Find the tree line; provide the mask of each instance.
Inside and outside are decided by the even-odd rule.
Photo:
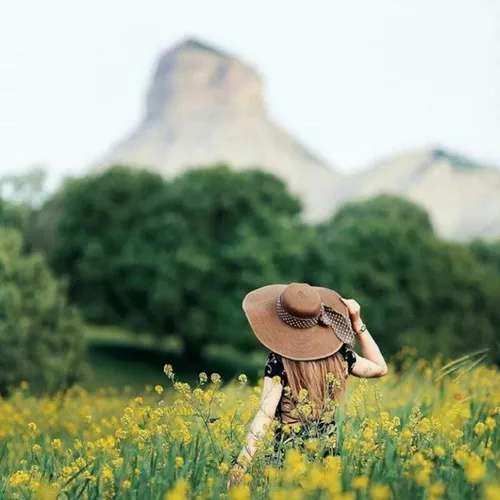
[[[492,359],[498,359],[500,276],[500,243],[473,242],[465,244],[440,240],[434,231],[428,214],[420,207],[404,199],[388,195],[346,204],[326,221],[313,225],[303,221],[301,202],[288,191],[283,181],[260,170],[235,171],[224,165],[188,171],[170,181],[150,171],[117,166],[106,171],[65,182],[60,189],[36,207],[27,206],[26,201],[0,200],[0,287],[7,282],[18,295],[17,299],[0,292],[0,318],[4,318],[13,300],[24,302],[18,325],[0,320],[0,343],[9,337],[18,347],[33,337],[22,331],[31,320],[34,330],[43,324],[47,337],[46,357],[61,351],[68,359],[68,336],[81,337],[77,314],[69,303],[77,306],[86,322],[102,325],[117,325],[140,334],[149,333],[158,337],[177,336],[183,343],[185,355],[194,360],[202,358],[208,346],[232,346],[242,351],[259,349],[242,313],[241,302],[248,290],[270,283],[305,282],[330,287],[345,296],[356,298],[362,305],[364,319],[388,355],[407,345],[416,346],[422,355],[431,356],[441,351],[447,357],[489,346]],[[20,270],[35,266],[29,279],[22,276],[13,279],[9,269],[13,261]],[[81,339],[70,346],[75,357],[82,358]],[[42,305],[48,289],[53,290],[53,303]],[[47,310],[64,319],[48,321]]]

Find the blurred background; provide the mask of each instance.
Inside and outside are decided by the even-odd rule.
[[[417,356],[451,358],[488,347],[488,362],[500,362],[500,3],[496,0],[377,0],[285,2],[165,1],[10,2],[0,0],[0,329],[0,396],[26,380],[38,391],[54,391],[78,382],[88,386],[161,384],[163,364],[171,363],[184,378],[191,379],[200,371],[220,372],[226,380],[242,372],[257,377],[267,356],[253,336],[241,311],[241,300],[251,289],[270,283],[305,282],[330,287],[361,302],[365,322],[396,365],[402,351]]]

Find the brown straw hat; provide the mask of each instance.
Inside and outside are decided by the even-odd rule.
[[[327,357],[338,351],[344,342],[353,348],[355,341],[355,336],[347,308],[340,298],[338,293],[327,288],[312,286],[300,283],[293,283],[288,285],[281,284],[269,285],[252,291],[244,298],[242,306],[250,325],[260,342],[271,351],[293,360],[314,360]]]

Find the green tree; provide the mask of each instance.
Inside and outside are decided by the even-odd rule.
[[[19,230],[19,231],[24,232],[28,224],[29,216],[29,210],[24,206],[13,203],[4,199],[0,198],[0,227],[7,227]]]
[[[241,311],[241,301],[249,290],[266,284],[293,281],[300,273],[303,257],[304,239],[308,230],[299,220],[301,206],[298,200],[289,194],[284,183],[276,177],[258,170],[232,171],[226,165],[213,168],[192,170],[172,181],[172,211],[181,217],[185,225],[183,237],[178,239],[169,259],[171,269],[170,282],[180,293],[175,303],[162,295],[162,289],[158,290],[158,304],[168,304],[167,308],[175,313],[175,331],[181,335],[191,356],[199,356],[203,346],[209,343],[230,344],[244,349],[258,347]]]
[[[478,261],[482,263],[489,271],[499,276],[500,276],[500,241],[489,242],[480,240],[474,240],[469,244],[469,248]]]
[[[79,305],[89,321],[105,324],[123,325],[138,331],[172,327],[163,323],[164,316],[157,318],[151,314],[153,290],[158,282],[167,276],[164,268],[168,253],[182,228],[182,221],[169,211],[169,185],[161,176],[145,170],[134,170],[120,165],[103,173],[69,181],[43,207],[41,213],[48,214],[53,231],[47,249],[50,263],[59,274],[69,278],[69,296]]]
[[[101,323],[120,324],[140,332],[154,333],[161,337],[173,333],[180,336],[193,359],[199,358],[207,343],[214,342],[244,346],[255,346],[241,310],[241,300],[251,288],[273,282],[292,280],[300,265],[303,234],[299,220],[300,202],[288,193],[283,182],[272,176],[256,170],[235,172],[224,166],[189,171],[170,183],[148,171],[116,167],[101,174],[74,181],[57,194],[58,214],[53,248],[49,253],[51,263],[57,271],[70,279],[70,295],[82,308],[89,320]]]
[[[365,319],[388,353],[393,353],[406,344],[417,345],[423,354],[433,354],[437,350],[449,354],[494,344],[495,326],[500,318],[494,307],[494,298],[499,285],[498,281],[488,281],[486,274],[467,249],[461,245],[441,242],[434,234],[427,214],[419,207],[406,200],[387,196],[383,196],[366,201],[347,205],[330,220],[316,229],[316,240],[309,246],[306,267],[307,279],[333,287],[344,295],[356,297],[364,308]]]
[[[83,376],[85,367],[84,361],[83,325],[78,312],[67,304],[64,286],[56,280],[40,254],[35,254],[26,256],[22,254],[22,239],[20,233],[12,229],[0,228],[0,343],[2,347],[0,351],[0,394],[4,395],[8,393],[9,389],[23,381],[29,382],[35,390],[53,391],[67,387]]]

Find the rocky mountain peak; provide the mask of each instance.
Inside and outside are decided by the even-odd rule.
[[[146,110],[146,121],[157,121],[169,115],[196,115],[214,112],[265,114],[262,83],[258,74],[246,64],[232,56],[203,42],[190,38],[179,43],[160,57],[148,92]]]
[[[339,175],[268,117],[263,98],[263,83],[257,72],[239,59],[195,39],[185,39],[164,53],[157,62],[147,96],[144,118],[133,131],[97,162],[96,168],[101,169],[117,164],[149,168],[167,177],[177,176],[187,169],[224,163],[235,169],[260,168],[284,180],[292,192],[302,199],[307,219],[318,220],[329,215],[334,202],[330,196],[332,187]]]

